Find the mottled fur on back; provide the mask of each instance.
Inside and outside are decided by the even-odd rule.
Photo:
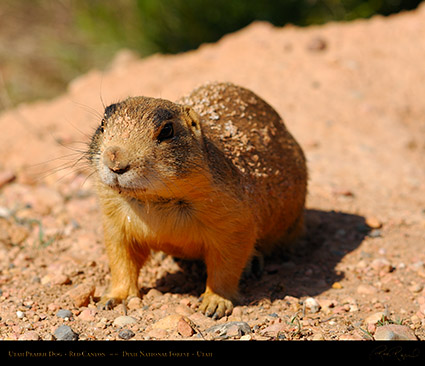
[[[307,174],[305,158],[301,148],[285,126],[281,118],[272,107],[249,90],[226,82],[200,87],[178,102],[192,107],[200,115],[204,135],[214,148],[221,151],[225,157],[236,168],[238,176],[246,194],[254,205],[253,209],[258,219],[259,233],[258,250],[269,252],[275,244],[290,243],[301,234],[303,226],[303,212],[307,187]],[[215,175],[222,176],[219,161],[211,163],[211,171],[218,170]]]

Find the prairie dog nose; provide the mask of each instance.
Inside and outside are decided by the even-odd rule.
[[[106,149],[103,154],[103,161],[106,166],[112,171],[117,174],[122,174],[129,170],[130,166],[129,165],[129,160],[128,155],[125,150],[117,146],[111,146]]]

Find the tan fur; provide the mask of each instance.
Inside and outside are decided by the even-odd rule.
[[[176,103],[154,98],[131,98],[105,109],[105,117],[92,140],[89,153],[92,164],[96,171],[96,187],[102,209],[105,244],[110,263],[112,278],[110,290],[102,300],[103,304],[113,304],[132,296],[139,296],[138,275],[151,250],[160,251],[179,257],[205,260],[207,270],[207,283],[200,310],[207,314],[218,318],[230,313],[238,294],[238,283],[244,268],[256,252],[270,252],[276,245],[295,240],[302,231],[307,179],[305,160],[301,149],[286,129],[281,119],[271,107],[249,90],[226,83],[204,85]],[[161,140],[166,133],[171,122],[174,136]]]

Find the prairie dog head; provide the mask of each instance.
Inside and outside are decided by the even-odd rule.
[[[179,187],[179,183],[201,172],[203,165],[203,139],[198,116],[191,108],[161,99],[142,97],[134,97],[107,107],[100,125],[94,134],[90,143],[89,154],[90,161],[96,172],[101,183],[123,193],[128,194],[136,198],[145,195],[171,196]]]

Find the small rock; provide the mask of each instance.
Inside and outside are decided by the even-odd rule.
[[[333,194],[337,196],[350,197],[354,197],[354,193],[348,189],[343,187],[338,187],[333,189]]]
[[[372,295],[377,293],[378,292],[376,288],[374,286],[361,284],[357,288],[357,293],[365,295]]]
[[[393,268],[389,261],[385,259],[381,258],[380,258],[373,260],[371,264],[371,267],[377,271],[387,272],[391,272],[393,269]]]
[[[382,231],[378,229],[373,229],[369,234],[368,232],[368,237],[373,238],[378,238],[382,236]]]
[[[155,289],[152,289],[148,291],[148,293],[143,297],[150,300],[155,299],[163,295],[160,291]]]
[[[73,313],[69,310],[64,309],[60,309],[56,314],[57,317],[65,319],[66,318],[71,318],[73,317]]]
[[[16,314],[19,319],[23,319],[25,317],[25,313],[21,311],[17,311]]]
[[[383,312],[378,312],[369,316],[365,319],[365,323],[368,324],[375,324],[382,320],[385,316],[385,313]]]
[[[116,318],[113,323],[114,326],[123,327],[130,324],[134,324],[137,323],[137,319],[133,318],[135,317],[127,316],[120,316]]]
[[[193,314],[194,312],[194,310],[184,305],[177,305],[175,309],[175,312],[178,314],[185,316],[189,316]]]
[[[127,303],[127,308],[131,310],[133,310],[137,309],[142,308],[142,300],[138,297],[132,297]]]
[[[382,222],[375,217],[367,217],[365,221],[366,225],[371,228],[374,229],[378,229],[382,227]]]
[[[317,52],[324,51],[327,47],[327,43],[325,39],[319,36],[317,36],[312,39],[311,39],[307,45],[307,49],[310,51]]]
[[[353,341],[358,341],[363,340],[363,337],[358,334],[354,333],[356,334],[345,334],[341,335],[338,339],[340,340]]]
[[[252,335],[248,334],[246,334],[242,336],[241,335],[240,340],[250,340],[252,339]]]
[[[246,334],[251,334],[251,329],[247,322],[229,322],[227,323],[221,324],[208,328],[206,332],[215,334],[221,338],[238,337],[242,336]]]
[[[135,334],[132,330],[128,329],[124,329],[120,331],[118,335],[119,337],[120,338],[126,340],[130,339],[135,336]]]
[[[423,285],[418,283],[411,283],[413,284],[409,286],[409,290],[412,292],[417,293],[421,292],[423,289]]]
[[[36,341],[41,339],[37,332],[33,331],[29,331],[27,332],[26,332],[20,336],[19,337],[18,339],[20,340],[31,341]]]
[[[349,312],[355,312],[359,311],[359,308],[357,304],[348,304],[349,308]]]
[[[416,327],[414,328],[419,328],[421,324],[421,319],[416,315],[412,315],[410,319],[413,324]]]
[[[81,312],[78,317],[78,319],[85,321],[94,321],[95,319],[96,310],[87,308],[82,311]]]
[[[66,325],[62,325],[57,328],[54,333],[54,337],[58,340],[66,340],[64,341],[77,340],[78,338],[78,334],[73,331],[70,327]]]
[[[393,324],[377,327],[374,337],[375,340],[418,340],[412,329],[406,326]]]
[[[312,338],[312,340],[325,340],[325,339],[324,335],[320,332],[316,333],[315,333]]]
[[[11,210],[10,210],[6,207],[0,206],[0,218],[9,218],[11,215]]]
[[[168,316],[159,320],[155,323],[151,326],[155,329],[162,329],[167,330],[176,328],[179,321],[182,316],[179,314],[172,314]]]
[[[80,284],[67,292],[67,294],[71,299],[76,307],[80,307],[89,305],[90,298],[94,296],[95,290],[95,286],[87,284]]]
[[[58,304],[54,303],[50,303],[47,308],[48,308],[49,311],[53,313],[57,311],[58,309],[59,311],[60,306]]]
[[[316,313],[319,312],[320,308],[320,304],[317,301],[317,300],[312,297],[310,297],[305,300],[305,304],[308,309],[310,309],[311,314],[312,313]]]
[[[193,322],[201,329],[206,329],[215,325],[216,321],[212,319],[212,318],[205,315],[200,312],[196,312],[191,315],[188,318]]]
[[[337,301],[332,299],[320,299],[319,303],[321,308],[334,308],[337,303]]]
[[[288,327],[285,323],[281,322],[275,322],[275,323],[261,330],[260,334],[265,336],[272,337],[277,337],[279,333],[287,332],[288,331]]]
[[[343,287],[340,282],[335,282],[332,284],[332,288],[335,289],[342,289]]]
[[[232,314],[231,314],[232,320],[239,321],[241,321],[242,320],[243,312],[242,308],[238,306],[236,306],[233,310]]]
[[[177,324],[177,329],[178,333],[184,337],[191,337],[195,332],[190,323],[190,320],[182,316],[179,320]]]
[[[151,329],[146,335],[147,337],[157,339],[165,339],[167,336],[167,331],[164,329]]]
[[[63,285],[70,284],[71,282],[70,278],[67,275],[63,274],[57,274],[59,275],[55,275],[50,279],[50,283],[53,285]]]

